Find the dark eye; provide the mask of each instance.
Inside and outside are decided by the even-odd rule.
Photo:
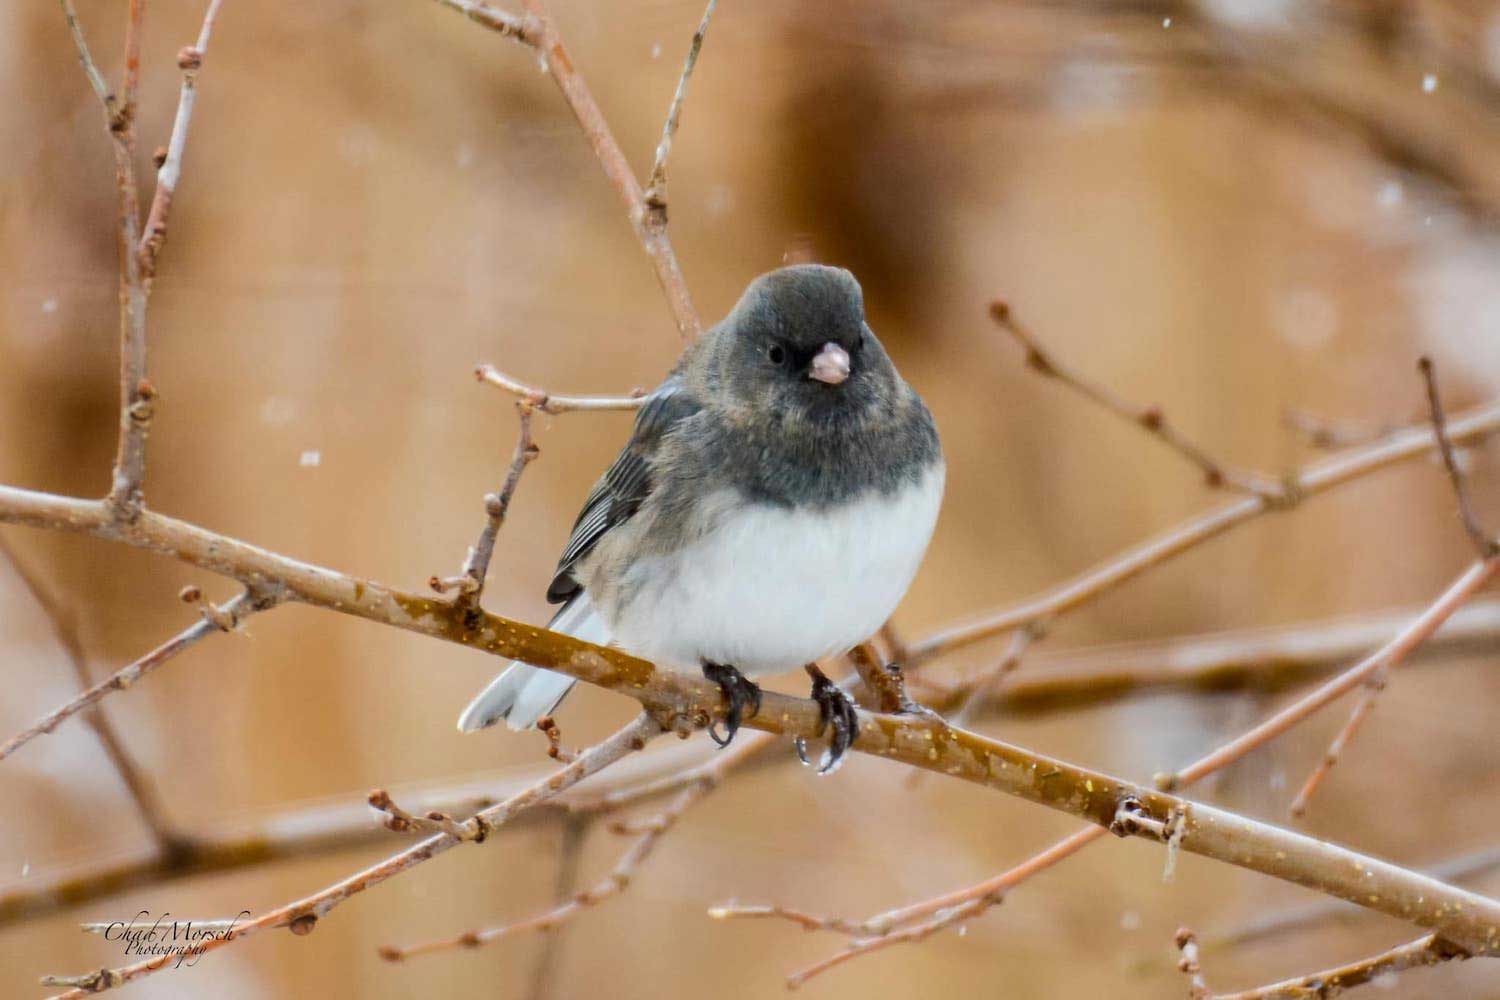
[[[769,348],[768,357],[772,364],[779,366],[784,363],[786,357],[785,350],[779,345],[773,345]]]

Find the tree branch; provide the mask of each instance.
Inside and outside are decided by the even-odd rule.
[[[1151,836],[1144,818],[1162,825],[1180,814],[1186,824],[1181,848],[1283,878],[1439,931],[1451,940],[1481,949],[1500,946],[1500,905],[1332,845],[1151,790],[923,718],[862,714],[857,750],[961,778],[1083,817],[1106,827],[1121,827],[1116,814],[1126,804],[1140,803],[1133,836]],[[560,672],[634,698],[658,716],[702,723],[722,707],[720,689],[706,679],[662,670],[616,649],[598,646],[479,611],[473,628],[452,605],[401,592],[268,552],[147,510],[125,529],[112,520],[104,504],[0,486],[0,520],[98,535],[153,549],[216,572],[274,588],[274,594],[435,637]],[[821,716],[814,702],[766,692],[761,712],[747,722],[751,727],[782,735],[819,738]]]
[[[1439,935],[1430,935],[1354,963],[1258,988],[1231,994],[1216,994],[1209,1000],[1290,1000],[1309,997],[1329,998],[1339,995],[1346,990],[1369,983],[1380,977],[1413,968],[1426,967],[1457,959],[1462,960],[1471,957],[1465,950],[1445,941]]]
[[[31,727],[0,745],[0,761],[40,735],[52,733],[60,724],[79,712],[92,707],[111,692],[126,689],[146,675],[202,639],[217,632],[233,630],[249,614],[271,607],[276,598],[247,590],[222,606],[204,615],[201,619],[161,645],[41,718]]]
[[[716,9],[718,0],[708,0],[700,25],[693,35],[684,65],[664,126],[644,195],[645,203],[651,211],[661,213],[664,223],[667,206],[666,191],[666,170],[672,142],[678,127],[681,110],[685,100],[689,81],[695,67],[712,16]]]
[[[1229,487],[1258,496],[1272,504],[1284,503],[1288,498],[1285,486],[1261,475],[1236,469],[1219,462],[1168,423],[1161,409],[1156,406],[1138,406],[1122,398],[1107,388],[1084,377],[1063,366],[1052,357],[1028,329],[1018,321],[1007,303],[996,299],[990,306],[991,318],[1026,350],[1027,362],[1036,372],[1059,381],[1074,391],[1126,421],[1147,431],[1201,470],[1206,485],[1212,488]]]
[[[1243,497],[1192,519],[1115,556],[1038,596],[966,624],[947,628],[909,646],[912,662],[924,662],[938,655],[1070,610],[1125,582],[1140,573],[1238,526],[1291,503],[1273,504],[1260,495]],[[1431,429],[1417,428],[1393,435],[1386,440],[1318,462],[1287,478],[1289,496],[1306,499],[1438,447]],[[1468,443],[1500,430],[1500,404],[1493,403],[1467,411],[1451,422],[1449,432],[1451,440]]]
[[[512,394],[534,409],[551,414],[577,410],[638,410],[645,402],[649,394],[642,390],[637,390],[632,395],[623,397],[592,397],[555,395],[541,389],[526,385],[502,373],[490,364],[480,364],[474,373],[479,380],[499,387]]]
[[[539,0],[524,0],[528,13],[524,17],[508,14],[471,0],[438,0],[446,6],[462,12],[473,21],[536,49],[587,139],[604,172],[624,204],[637,237],[652,264],[683,340],[695,340],[702,328],[667,233],[665,212],[654,212],[647,203],[639,183],[585,82],[576,70],[549,14]]]
[[[145,227],[137,248],[143,279],[148,287],[156,271],[157,259],[166,238],[168,217],[178,182],[194,109],[197,87],[197,74],[201,67],[222,0],[210,0],[195,44],[181,49],[176,60],[183,77],[177,111],[164,158],[158,169],[156,184]]]
[[[427,838],[414,846],[308,896],[239,923],[231,933],[195,943],[200,954],[240,941],[262,930],[284,927],[301,936],[310,933],[322,917],[347,899],[467,841],[479,842],[514,817],[639,749],[663,730],[648,713],[643,713],[631,723],[543,781],[481,811],[463,824],[462,834],[443,833]],[[53,1000],[76,1000],[147,976],[169,965],[176,957],[169,953],[125,967],[101,972],[96,980],[59,996]]]

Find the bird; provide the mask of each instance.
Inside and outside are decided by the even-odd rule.
[[[836,769],[859,729],[852,700],[815,665],[820,658],[848,651],[876,633],[900,603],[925,556],[941,507],[946,469],[936,425],[923,400],[901,376],[866,320],[862,287],[850,271],[821,264],[796,264],[755,277],[728,315],[687,347],[663,383],[644,399],[627,443],[584,500],[547,591],[548,602],[562,605],[548,627],[586,641],[618,647],[673,671],[701,671],[724,694],[724,736],[710,723],[709,734],[722,747],[761,705],[761,691],[749,678],[807,669],[823,726],[833,728],[818,771]],[[550,715],[576,682],[571,677],[515,661],[472,701],[457,721],[460,731],[475,732],[503,720],[519,731]]]

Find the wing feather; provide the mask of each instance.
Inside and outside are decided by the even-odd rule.
[[[679,422],[699,410],[699,404],[684,389],[680,379],[674,376],[655,391],[637,415],[631,438],[614,462],[593,487],[577,517],[547,593],[548,600],[553,603],[565,602],[582,588],[573,573],[577,565],[609,531],[625,522],[638,511],[651,492],[653,458],[664,435]]]

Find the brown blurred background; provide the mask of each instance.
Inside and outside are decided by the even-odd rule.
[[[930,557],[895,621],[908,636],[1028,595],[1222,499],[1159,444],[1031,374],[984,310],[1002,295],[1060,357],[1170,417],[1224,460],[1282,472],[1314,455],[1282,421],[1288,408],[1383,423],[1423,413],[1415,356],[1432,352],[1453,409],[1492,395],[1500,381],[1500,4],[1472,2],[726,3],[710,28],[671,162],[671,233],[700,312],[716,321],[748,280],[800,246],[862,278],[874,328],[936,413],[949,459],[949,493]],[[559,392],[622,392],[659,379],[680,347],[661,293],[595,160],[535,55],[427,2],[264,5],[227,0],[202,73],[197,115],[151,311],[151,376],[160,393],[146,494],[155,508],[291,555],[408,588],[457,570],[515,441],[511,403],[470,376],[476,360]],[[829,781],[797,768],[786,748],[779,766],[739,776],[686,817],[623,896],[580,917],[558,937],[544,978],[540,936],[389,967],[374,949],[520,918],[552,900],[559,832],[540,826],[446,856],[343,905],[307,939],[276,932],[129,988],[139,997],[468,996],[756,997],[779,994],[784,974],[838,948],[840,939],[774,923],[714,923],[704,909],[732,897],[859,917],[993,875],[1077,826],[1065,817],[940,778],[907,790],[897,767],[857,758]],[[285,805],[543,760],[537,736],[458,736],[452,721],[496,665],[474,653],[307,608],[285,607],[197,648],[107,704],[180,825],[203,830]],[[105,491],[117,420],[113,169],[107,140],[55,3],[21,0],[0,17],[0,426],[0,482],[92,497]],[[1312,897],[1289,886],[1192,857],[1165,886],[1158,848],[1109,840],[1033,881],[969,928],[852,963],[803,987],[808,996],[1180,996],[1172,929],[1215,930]],[[1063,620],[1046,648],[1307,620],[1428,601],[1470,556],[1442,470],[1419,460],[1231,533]],[[1490,655],[1426,664],[1398,677],[1310,813],[1307,830],[1416,866],[1495,844],[1499,686]],[[0,765],[0,884],[141,846],[147,835],[88,728],[75,721]],[[385,848],[159,886],[0,932],[0,995],[37,996],[36,976],[121,964],[117,946],[79,934],[76,923],[148,910],[202,917],[266,908],[308,893],[402,845],[394,833]],[[2,529],[78,612],[96,672],[115,669],[191,620],[174,595],[190,581],[223,600],[229,584],[161,558],[95,540]],[[558,26],[637,171],[646,171],[700,3],[559,3]],[[1266,714],[1283,695],[1163,696],[1065,715],[984,720],[1001,737],[1135,779],[1187,761]],[[578,414],[538,420],[542,457],[527,474],[499,542],[486,603],[499,613],[542,621],[544,585],[580,498],[626,434],[628,416]],[[76,689],[45,623],[9,574],[0,574],[1,736],[22,728]],[[1407,927],[1372,917],[1266,946],[1204,951],[1211,984],[1236,989],[1355,958],[1413,936]],[[1339,706],[1194,793],[1274,821],[1345,715]],[[148,14],[139,133],[144,177],[176,104],[175,51],[196,35],[202,3],[157,2]],[[1493,962],[1407,973],[1383,996],[1500,996]],[[560,716],[569,743],[599,738],[630,715],[622,698],[580,690]],[[78,0],[103,70],[118,73],[123,0]],[[1498,525],[1494,444],[1470,452],[1476,504]],[[596,829],[581,856],[585,885],[614,862],[620,841]],[[994,643],[959,659],[979,666],[998,654]]]

